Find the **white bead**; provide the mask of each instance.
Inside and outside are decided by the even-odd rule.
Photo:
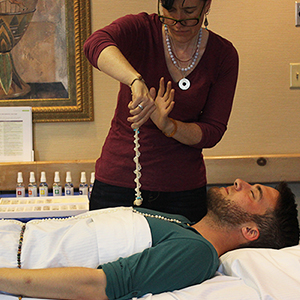
[[[132,210],[135,214],[136,213],[143,215],[144,217],[148,217],[160,219],[165,220],[163,221],[174,222],[179,224],[183,223],[179,220],[175,219],[170,219],[160,215],[152,215],[147,213],[143,213],[139,211],[135,210],[137,209],[132,208]]]

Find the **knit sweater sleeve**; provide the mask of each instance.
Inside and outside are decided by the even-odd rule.
[[[139,36],[143,34],[143,30],[140,29],[147,25],[148,20],[149,22],[149,15],[145,13],[141,13],[137,15],[127,15],[119,18],[103,28],[96,31],[85,41],[84,46],[84,52],[87,58],[92,65],[96,68],[98,68],[97,63],[98,58],[101,53],[106,47],[110,46],[114,46],[118,47],[125,57],[131,56],[130,54],[137,46],[136,42]]]
[[[209,73],[211,79],[211,83],[205,105],[197,123],[200,127],[203,135],[202,140],[197,144],[193,146],[196,148],[210,148],[215,146],[221,139],[227,129],[227,125],[230,115],[234,98],[238,74],[239,60],[237,51],[233,45],[228,41],[221,38],[211,32],[211,44],[208,50],[212,52],[207,58],[209,57],[208,62],[211,66]]]

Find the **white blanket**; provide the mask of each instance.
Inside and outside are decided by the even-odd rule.
[[[74,217],[62,219],[55,219],[33,220],[27,223],[22,245],[21,258],[21,268],[39,268],[73,266],[79,266],[95,268],[99,265],[106,262],[115,260],[122,256],[127,256],[139,252],[151,246],[151,234],[148,223],[144,217],[138,214],[132,212],[132,208],[119,208],[115,209],[107,209],[85,213]],[[20,222],[11,220],[0,220],[0,267],[17,267],[17,252],[21,229],[24,224]]]

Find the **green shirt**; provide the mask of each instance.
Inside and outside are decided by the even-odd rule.
[[[152,247],[144,250],[143,252],[132,255],[126,258],[120,258],[116,261],[98,266],[105,272],[107,279],[106,293],[109,299],[130,299],[133,297],[140,297],[148,293],[154,294],[179,289],[200,283],[214,275],[219,265],[219,261],[217,253],[213,246],[195,230],[187,225],[190,221],[182,216],[166,214],[144,209],[138,208],[138,211],[148,213],[152,215],[158,215],[176,219],[181,221],[181,224],[151,217],[146,217],[150,227],[152,236]]]

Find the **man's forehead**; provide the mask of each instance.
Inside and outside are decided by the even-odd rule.
[[[280,194],[278,190],[272,187],[267,186],[263,185],[259,185],[260,189],[261,187],[262,195],[262,201],[266,208],[275,209],[276,206],[279,198]]]

